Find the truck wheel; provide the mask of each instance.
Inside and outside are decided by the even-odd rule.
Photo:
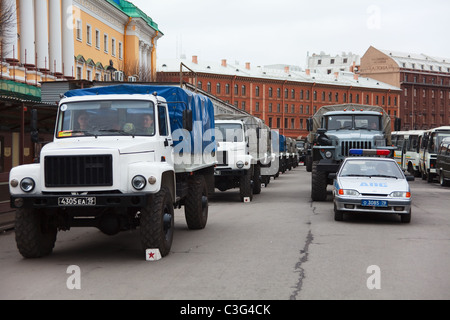
[[[173,204],[170,193],[164,186],[159,192],[149,197],[147,206],[141,210],[140,221],[140,234],[143,250],[150,249],[159,249],[161,254],[163,257],[169,254],[172,244],[174,227],[174,211]]]
[[[241,201],[244,201],[244,198],[249,197],[251,202],[253,196],[253,191],[251,183],[251,179],[252,175],[251,174],[251,170],[247,170],[246,174],[240,177],[240,184],[239,182],[240,188],[240,195]]]
[[[193,176],[191,181],[189,183],[189,188],[185,204],[185,218],[189,229],[201,229],[205,228],[207,222],[208,216],[208,196],[206,183],[203,176]]]
[[[311,179],[312,177],[311,188],[311,197],[313,201],[325,201],[327,197],[327,191],[326,193],[327,185],[327,172],[317,170],[318,161],[314,161],[312,165],[312,174]]]
[[[312,170],[312,160],[311,156],[308,156],[308,154],[305,158],[305,162],[306,170],[307,172],[311,172]]]
[[[15,228],[15,236],[18,249],[22,256],[26,258],[38,258],[50,254],[53,250],[56,239],[57,232],[57,228],[51,224],[45,213],[35,209],[17,209],[16,213]]]
[[[445,179],[443,171],[441,170],[439,174],[439,182],[441,186],[447,186],[450,184]]]
[[[254,169],[253,180],[253,194],[260,194],[261,192],[261,182],[262,184],[261,175],[261,169],[260,165],[255,165]]]

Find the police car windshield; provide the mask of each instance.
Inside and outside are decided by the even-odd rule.
[[[403,178],[403,174],[396,163],[391,161],[375,160],[377,159],[372,160],[356,159],[354,160],[349,160],[344,163],[342,168],[340,172],[340,177],[379,177],[401,179]]]

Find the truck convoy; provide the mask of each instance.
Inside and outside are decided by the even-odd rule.
[[[215,172],[215,187],[221,191],[225,191],[234,188],[239,188],[241,201],[252,200],[254,194],[259,194],[261,191],[261,185],[263,181],[267,184],[267,177],[269,174],[271,163],[271,137],[270,132],[260,119],[249,115],[229,114],[217,114],[215,118],[217,149],[217,159],[218,163]],[[263,167],[265,173],[262,178],[261,171]]]
[[[41,152],[40,162],[13,168],[10,173],[11,206],[17,209],[15,226],[17,247],[25,258],[35,258],[50,254],[53,249],[58,231],[81,226],[96,227],[109,236],[121,231],[139,227],[142,249],[158,249],[163,257],[170,252],[174,230],[174,208],[184,206],[188,229],[201,229],[206,226],[208,215],[208,194],[214,191],[214,167],[216,163],[216,145],[214,133],[214,111],[210,100],[206,97],[178,87],[149,85],[119,85],[67,91],[58,106],[56,125],[53,142],[44,146]],[[243,159],[243,165],[250,169],[248,159]]]
[[[391,146],[391,125],[390,116],[386,114],[382,108],[377,106],[372,106],[348,104],[336,105],[324,106],[319,109],[313,117],[308,119],[307,124],[309,133],[308,140],[311,145],[312,174],[311,191],[311,197],[313,201],[325,201],[327,196],[326,189],[328,184],[332,184],[334,180],[329,177],[329,173],[336,173],[341,163],[349,154],[349,150],[353,148],[366,149],[374,149],[381,148],[391,150],[392,155],[395,148]]]

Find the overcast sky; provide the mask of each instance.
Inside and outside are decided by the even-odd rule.
[[[183,53],[190,59],[192,55],[197,55],[199,60],[220,62],[221,58],[232,62],[239,61],[242,65],[249,61],[252,66],[275,64],[289,64],[305,67],[307,54],[323,52],[334,55],[349,51],[362,56],[371,45],[376,48],[402,52],[421,53],[450,59],[450,1],[446,0],[307,0],[129,0],[141,9],[155,21],[164,35],[158,42],[157,54],[159,59],[174,58]]]

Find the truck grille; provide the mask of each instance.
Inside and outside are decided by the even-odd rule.
[[[344,156],[348,156],[349,154],[349,150],[352,149],[371,149],[372,147],[372,143],[369,141],[345,141],[341,142],[341,155]]]
[[[228,165],[227,160],[227,152],[225,151],[218,151],[217,154],[217,162],[218,160],[217,166],[226,166]]]
[[[112,165],[112,155],[84,155],[82,156],[49,156],[45,157],[44,165],[45,175],[45,187],[69,187],[92,186],[112,186],[113,182]]]

